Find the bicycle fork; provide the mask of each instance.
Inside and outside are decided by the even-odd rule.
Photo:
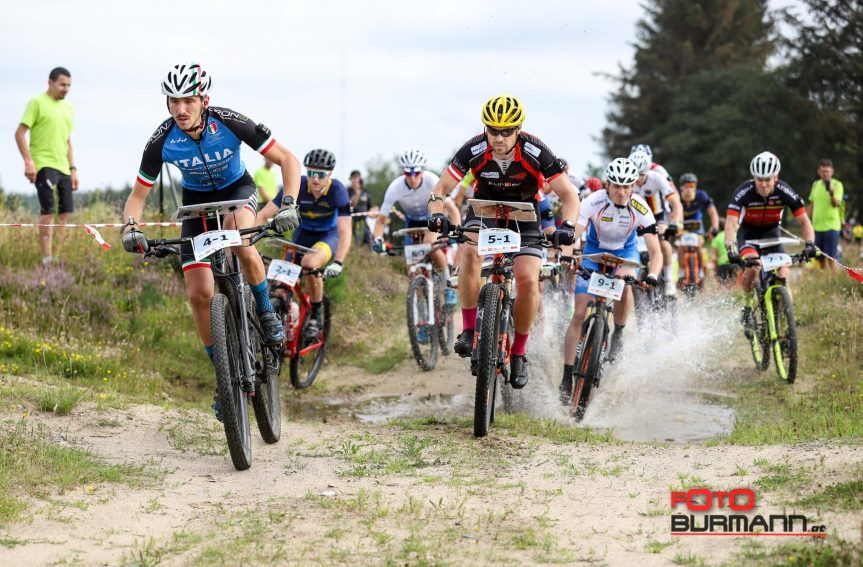
[[[252,365],[253,353],[249,333],[249,327],[250,323],[248,314],[246,310],[246,293],[243,275],[237,255],[232,255],[233,269],[236,275],[236,282],[228,278],[224,285],[237,285],[237,305],[231,306],[239,311],[239,321],[240,325],[238,331],[243,369],[243,376],[239,377],[243,390],[247,392],[249,397],[255,397],[255,379],[256,371]]]

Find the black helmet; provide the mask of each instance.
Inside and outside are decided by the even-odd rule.
[[[698,183],[698,177],[693,173],[683,173],[679,179],[679,183],[681,186],[688,183]]]
[[[337,161],[333,153],[324,149],[315,149],[306,154],[303,162],[304,166],[308,168],[328,170],[333,170]]]

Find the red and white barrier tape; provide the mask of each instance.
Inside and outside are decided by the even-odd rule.
[[[51,227],[74,228],[88,227],[105,228],[120,228],[126,226],[125,223],[101,223],[79,224],[51,224],[29,223],[0,223],[0,227],[22,227],[26,228],[39,227]],[[154,227],[152,226],[166,227],[181,226],[182,222],[153,222],[151,223],[138,223],[138,226],[145,227]]]
[[[863,284],[863,274],[850,267],[843,264],[836,259],[826,254],[818,248],[821,255],[827,258],[845,270],[848,275],[853,279]],[[794,239],[801,243],[805,243],[802,239],[781,226],[779,226],[780,231],[784,233],[789,237]]]

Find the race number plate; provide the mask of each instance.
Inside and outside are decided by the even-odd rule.
[[[520,234],[509,229],[497,228],[479,230],[477,249],[479,255],[517,252],[520,248]]]
[[[639,253],[645,252],[649,251],[648,250],[644,237],[638,235],[637,240],[637,249]]]
[[[411,265],[421,262],[430,251],[432,247],[432,243],[420,243],[422,244],[405,245],[404,249],[406,264]]]
[[[625,287],[625,283],[623,279],[609,277],[598,272],[593,272],[590,279],[588,289],[588,293],[617,301],[621,299]]]
[[[198,261],[208,257],[218,250],[229,247],[238,246],[242,244],[240,234],[238,230],[216,230],[203,233],[193,238],[192,245],[195,258]]]
[[[696,233],[689,232],[684,234],[680,238],[680,243],[682,246],[693,247],[697,247],[699,244],[699,239]]]
[[[761,258],[762,270],[766,273],[779,268],[792,265],[792,260],[789,254],[781,253],[774,253],[766,255]]]
[[[270,263],[266,279],[281,282],[289,286],[295,285],[301,273],[301,266],[284,260],[274,259]]]

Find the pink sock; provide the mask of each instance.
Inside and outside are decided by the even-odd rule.
[[[519,355],[524,356],[526,348],[526,344],[528,340],[528,334],[521,334],[515,331],[515,335],[512,344],[510,352],[513,355]]]
[[[474,330],[476,325],[477,307],[473,308],[462,308],[463,328],[464,331],[470,330]]]

